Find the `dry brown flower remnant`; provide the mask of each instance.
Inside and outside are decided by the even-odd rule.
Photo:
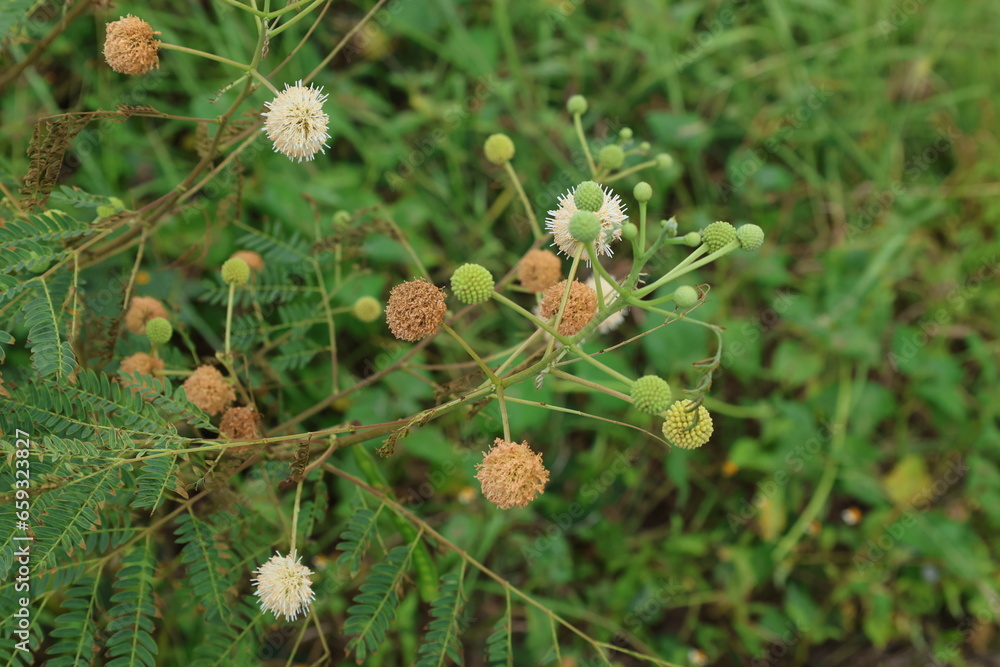
[[[216,368],[208,365],[202,365],[196,369],[183,385],[188,400],[200,409],[212,416],[219,413],[236,400],[235,392],[233,388]]]
[[[544,492],[545,485],[549,479],[549,473],[544,467],[541,454],[533,452],[526,441],[520,444],[496,438],[495,443],[485,455],[482,463],[476,465],[478,472],[476,476],[481,483],[483,495],[501,509],[508,509],[525,506],[538,495]]]
[[[146,323],[151,319],[158,317],[168,319],[168,314],[162,303],[157,299],[150,297],[141,297],[137,296],[132,299],[125,317],[125,326],[131,332],[140,335],[146,334]]]
[[[422,279],[408,281],[394,287],[391,291],[386,310],[386,320],[393,335],[400,340],[415,342],[433,333],[443,321],[447,307],[445,301],[445,291]]]
[[[137,353],[123,359],[119,369],[123,373],[129,374],[137,372],[146,375],[152,376],[155,371],[162,371],[165,367],[164,361],[145,353]]]
[[[261,417],[254,407],[250,406],[229,407],[223,414],[219,428],[221,434],[224,438],[235,441],[258,440],[261,436],[260,427]],[[246,446],[233,447],[228,450],[234,453],[239,453],[249,450],[253,445],[244,445]]]
[[[566,336],[574,335],[584,328],[593,318],[597,312],[597,299],[595,291],[579,281],[574,281],[571,286],[565,309],[558,330],[559,334]],[[545,292],[539,308],[539,314],[544,318],[548,319],[558,312],[566,287],[566,281],[564,280],[548,288]]]
[[[159,67],[158,54],[160,43],[154,36],[162,33],[152,30],[150,24],[132,15],[127,16],[106,24],[106,39],[104,47],[104,57],[109,66],[118,73],[137,75],[142,74]]]
[[[534,249],[525,254],[518,266],[518,278],[522,286],[530,292],[538,293],[544,291],[560,280],[562,276],[561,261],[553,252],[546,250]]]
[[[254,251],[246,250],[239,250],[232,254],[231,258],[238,258],[244,260],[253,272],[258,272],[262,271],[265,265],[264,261],[260,254]]]

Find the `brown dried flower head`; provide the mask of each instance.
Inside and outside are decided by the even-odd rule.
[[[106,24],[106,39],[104,47],[104,57],[109,66],[118,73],[138,75],[159,67],[158,54],[160,43],[154,36],[162,33],[153,31],[150,24],[132,15],[127,16]]]
[[[156,299],[151,297],[134,297],[131,301],[125,319],[125,326],[130,332],[141,335],[145,334],[146,330],[146,323],[151,319],[158,317],[168,319],[168,314],[162,303]]]
[[[124,359],[120,366],[120,372],[128,374],[138,372],[145,375],[152,375],[154,371],[159,371],[164,369],[165,365],[162,360],[145,353],[136,353]]]
[[[538,495],[544,492],[545,485],[549,479],[549,473],[544,467],[541,454],[532,451],[526,441],[520,444],[510,442],[497,438],[494,444],[484,456],[482,463],[476,465],[478,472],[476,476],[481,483],[483,495],[501,509],[507,509],[525,506]]]
[[[596,314],[598,305],[595,291],[579,281],[573,281],[570,292],[558,331],[562,336],[570,336],[574,335],[584,328]],[[558,312],[566,286],[567,281],[563,280],[547,289],[540,304],[539,313],[543,318],[550,318]]]
[[[407,341],[415,342],[433,333],[443,321],[446,310],[445,291],[422,279],[396,285],[391,291],[386,310],[386,317],[389,328],[396,338]]]
[[[243,259],[253,272],[259,272],[263,270],[265,264],[260,254],[256,252],[248,250],[239,250],[232,254],[231,258],[236,258]]]
[[[522,259],[518,266],[518,278],[522,286],[529,291],[536,293],[542,292],[560,280],[562,276],[561,261],[553,252],[547,250],[535,249],[528,252]]]
[[[188,400],[200,409],[212,416],[219,413],[236,400],[235,392],[233,388],[216,368],[208,365],[202,365],[196,369],[183,385]]]
[[[251,406],[244,407],[230,407],[223,414],[219,427],[221,435],[226,439],[239,441],[248,440],[256,440],[261,437],[260,426],[261,419],[259,413]],[[252,445],[229,448],[232,453],[240,453],[250,449]]]

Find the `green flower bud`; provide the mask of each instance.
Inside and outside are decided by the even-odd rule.
[[[241,286],[248,282],[250,275],[250,268],[246,261],[238,257],[232,257],[225,262],[221,269],[221,274],[224,282],[229,285]]]
[[[639,144],[638,148],[640,152],[644,153],[648,153],[648,152],[651,148],[651,146],[649,142],[644,141]]]
[[[97,215],[101,218],[106,218],[113,215],[118,211],[113,206],[105,205],[99,205],[96,209]]]
[[[615,144],[610,144],[601,149],[599,156],[599,163],[604,167],[610,170],[618,169],[624,163],[625,157],[623,149],[619,146]]]
[[[596,240],[602,231],[602,227],[600,219],[595,213],[588,211],[580,211],[573,215],[569,223],[568,230],[573,239],[585,244],[591,244]]]
[[[172,325],[165,319],[161,317],[156,317],[149,320],[146,324],[146,329],[145,333],[151,344],[156,345],[163,344],[169,341],[172,336]]]
[[[334,225],[341,226],[345,226],[350,223],[351,218],[351,214],[347,211],[341,210],[336,212],[333,216],[333,221]]]
[[[467,263],[456,269],[451,278],[451,288],[456,297],[463,303],[468,305],[482,303],[490,299],[494,286],[494,279],[488,270],[482,265]]]
[[[599,210],[603,204],[605,195],[601,187],[593,181],[585,181],[577,186],[573,196],[574,202],[579,210],[584,211],[591,211],[595,212]]]
[[[495,164],[500,165],[510,161],[513,157],[515,153],[515,148],[513,142],[506,134],[498,133],[489,136],[484,143],[484,151],[486,156],[489,161]]]
[[[691,247],[698,247],[701,243],[701,235],[697,232],[688,232],[684,237],[684,242],[686,246]]]
[[[652,187],[646,182],[639,182],[635,187],[633,193],[637,201],[642,202],[648,202],[652,197]]]
[[[764,233],[761,227],[755,224],[745,224],[736,229],[736,237],[740,242],[743,249],[749,251],[756,251],[762,246],[764,239]]]
[[[626,222],[622,227],[622,237],[627,240],[631,241],[638,237],[638,227],[634,224],[630,222]]]
[[[578,94],[570,97],[567,103],[567,109],[571,114],[578,115],[584,114],[588,109],[588,102],[584,96]]]
[[[658,168],[665,169],[670,168],[673,164],[673,158],[669,154],[665,153],[660,153],[655,158]]]
[[[352,305],[352,312],[355,317],[363,322],[372,322],[378,319],[382,312],[382,306],[378,299],[370,296],[362,296]]]
[[[626,141],[631,140],[633,136],[633,132],[631,128],[626,127],[621,129],[619,133],[619,137],[622,141]]]
[[[696,305],[699,300],[699,295],[697,290],[693,287],[686,285],[682,285],[677,288],[673,295],[673,299],[678,307],[686,310]]]
[[[631,396],[633,403],[639,411],[656,416],[667,409],[671,401],[671,389],[668,383],[656,375],[647,375],[636,380],[632,385]]]
[[[702,240],[708,247],[710,252],[716,252],[736,238],[736,230],[730,223],[722,221],[718,221],[708,225],[702,232]]]
[[[116,211],[124,210],[125,206],[124,202],[119,198],[113,196],[108,198],[108,204],[116,209]]]

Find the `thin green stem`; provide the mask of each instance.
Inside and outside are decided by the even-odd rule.
[[[310,12],[327,0],[314,0],[310,5],[301,12],[283,24],[276,28],[270,29],[267,30],[268,37],[272,38],[279,34],[285,30],[308,16]]]
[[[293,511],[293,515],[291,524],[290,555],[295,552],[296,544],[298,518],[300,509],[302,489],[304,481],[304,479],[300,479],[297,485]]]
[[[244,71],[248,71],[248,66],[226,58],[210,53],[182,46],[161,42],[159,46],[162,49],[172,50],[212,60],[226,64]]]
[[[639,202],[640,214],[639,237],[639,245],[641,249],[641,252],[645,252],[647,228],[647,202]]]
[[[611,389],[600,384],[568,373],[558,369],[552,369],[551,374],[555,376],[608,395],[622,400],[631,403],[631,397],[625,394]]]
[[[516,172],[510,162],[506,160],[504,167],[512,182],[520,199],[527,213],[535,240],[542,238],[543,234],[531,204],[524,190],[521,182]]]
[[[225,347],[224,354],[226,359],[229,360],[231,352],[231,336],[232,320],[234,296],[236,287],[235,283],[230,283],[229,288],[227,310],[225,337]]]
[[[486,374],[489,378],[492,384],[497,388],[501,388],[501,381],[488,365],[483,360],[453,328],[446,323],[442,322],[440,326],[455,339]]]
[[[259,18],[263,18],[267,16],[266,13],[244,4],[236,1],[237,0],[222,0],[224,3],[249,13]]]
[[[607,178],[603,181],[605,184],[610,183],[637,172],[651,167],[657,164],[657,160],[652,160],[640,164],[619,172],[614,175]]]
[[[596,177],[597,173],[597,169],[592,156],[587,139],[582,126],[581,115],[579,114],[573,114],[573,121],[576,132],[586,157],[592,176]]]
[[[252,76],[265,85],[275,95],[279,94],[278,89],[265,77],[256,69],[252,69],[248,71]]]

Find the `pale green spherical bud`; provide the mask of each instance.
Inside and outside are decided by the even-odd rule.
[[[585,181],[578,185],[574,192],[573,197],[575,204],[579,210],[596,212],[600,209],[604,201],[605,194],[600,185],[593,181]]]
[[[589,211],[579,211],[570,219],[568,230],[573,239],[586,244],[591,244],[596,241],[600,234],[602,229],[600,218],[594,213]]]
[[[379,300],[370,296],[362,296],[352,305],[352,312],[355,317],[363,322],[372,322],[376,320],[381,316],[382,310],[382,306]]]
[[[731,242],[736,239],[736,230],[730,223],[723,221],[718,221],[708,225],[702,232],[702,240],[708,247],[710,252],[716,252]]]
[[[621,232],[624,239],[631,241],[638,237],[638,228],[634,223],[628,222],[624,224],[623,223]]]
[[[605,168],[611,170],[618,169],[624,163],[625,157],[623,149],[619,146],[615,144],[609,144],[600,150],[598,162]]]
[[[238,257],[232,257],[223,264],[221,270],[221,274],[224,282],[229,285],[241,286],[248,282],[250,275],[250,268],[246,261]]]
[[[145,334],[152,345],[159,345],[168,342],[172,336],[172,325],[165,319],[161,317],[157,317],[149,320],[146,324]]]
[[[632,385],[631,396],[633,403],[639,411],[652,415],[657,415],[667,409],[671,401],[671,389],[668,383],[656,375],[647,375],[636,380]]]
[[[639,144],[638,148],[640,152],[644,153],[648,153],[648,152],[651,148],[651,144],[648,142],[644,141]]]
[[[638,183],[635,187],[633,193],[635,198],[640,202],[648,202],[652,197],[652,188],[649,183],[643,181]]]
[[[702,241],[701,236],[698,232],[688,232],[684,237],[684,242],[686,246],[691,247],[696,247],[700,245]]]
[[[655,158],[658,168],[662,169],[666,169],[670,168],[673,164],[673,157],[666,153],[660,153]]]
[[[678,307],[686,310],[696,305],[699,301],[699,296],[698,292],[694,287],[687,285],[682,285],[677,288],[673,295],[673,299]]]
[[[334,213],[332,220],[335,226],[346,226],[351,220],[351,214],[347,211],[341,210]]]
[[[488,270],[482,265],[467,263],[456,269],[451,278],[451,288],[456,297],[463,303],[469,305],[482,303],[490,299],[494,286],[494,279]]]
[[[577,94],[570,97],[567,102],[567,109],[571,114],[578,115],[584,114],[588,109],[588,103],[585,97],[582,95]]]
[[[744,250],[751,251],[756,251],[762,246],[764,239],[764,233],[761,227],[755,224],[745,224],[736,229],[736,236]]]
[[[623,141],[630,141],[633,137],[633,132],[631,128],[625,127],[620,130],[619,134],[619,138]]]
[[[488,136],[484,144],[484,152],[488,160],[495,164],[500,165],[510,161],[513,157],[515,153],[515,148],[511,139],[506,134],[499,133]]]

